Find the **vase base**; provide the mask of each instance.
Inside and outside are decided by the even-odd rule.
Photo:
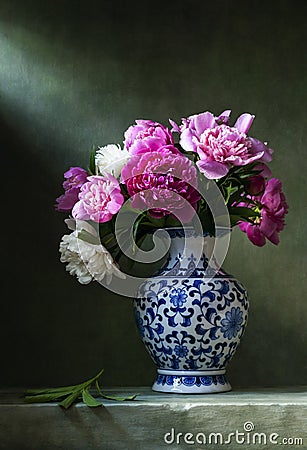
[[[178,371],[158,370],[158,376],[152,387],[153,391],[168,393],[189,394],[201,394],[220,393],[232,390],[232,388],[225,375],[225,370],[209,371]]]

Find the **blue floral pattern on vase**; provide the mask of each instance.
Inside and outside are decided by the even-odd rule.
[[[150,281],[150,286],[143,286],[143,297],[136,300],[135,313],[138,327],[147,349],[159,368],[164,369],[189,370],[203,370],[204,365],[209,369],[221,369],[229,361],[235,350],[244,331],[247,317],[248,302],[243,288],[238,281],[213,279],[208,283],[185,280],[181,282],[185,287],[175,289],[173,285],[179,281],[172,279],[168,281],[164,280]],[[145,293],[146,287],[150,287],[146,298]]]
[[[192,251],[187,250],[184,256],[172,253],[167,263],[167,269],[161,270],[158,275],[147,280],[142,284],[134,303],[134,309],[136,321],[140,334],[146,348],[158,368],[158,377],[152,389],[167,392],[220,392],[231,389],[225,375],[225,368],[237,349],[246,326],[248,317],[248,298],[246,290],[238,280],[221,270],[211,278],[206,278],[197,273],[197,268],[194,263]],[[170,265],[180,268],[180,273],[175,273]],[[205,258],[198,263],[201,267]]]
[[[243,321],[243,314],[239,307],[232,307],[231,310],[226,312],[226,318],[221,321],[222,326],[221,330],[225,338],[231,339],[235,337],[239,332],[241,328]]]
[[[178,306],[178,308],[182,307],[184,303],[185,303],[188,296],[185,292],[185,290],[183,289],[179,288],[177,289],[173,289],[170,295],[170,300],[173,305],[177,308]]]

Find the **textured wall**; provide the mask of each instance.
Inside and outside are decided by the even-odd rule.
[[[250,321],[240,349],[229,366],[232,385],[269,385],[306,384],[307,332],[305,217],[306,213],[306,163],[307,45],[306,4],[298,1],[186,1],[150,2],[47,0],[2,0],[0,4],[0,104],[2,173],[6,179],[1,190],[2,232],[2,326],[2,368],[0,375],[3,386],[21,386],[70,383],[90,376],[104,367],[106,385],[150,385],[153,379],[154,367],[140,341],[134,324],[130,299],[117,297],[95,284],[84,287],[65,272],[65,266],[59,262],[58,244],[66,229],[61,215],[53,210],[54,199],[61,193],[62,174],[71,165],[86,165],[92,144],[101,145],[123,141],[123,131],[137,118],[148,118],[166,123],[169,117],[176,119],[209,109],[216,114],[230,107],[233,119],[242,112],[254,113],[253,135],[268,142],[275,152],[271,167],[275,175],[282,179],[290,210],[279,248],[269,244],[263,248],[254,248],[238,230],[234,231],[225,266],[248,287],[251,302]]]

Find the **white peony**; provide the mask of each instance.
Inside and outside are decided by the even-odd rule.
[[[122,169],[129,159],[131,155],[129,153],[126,149],[121,149],[120,145],[112,144],[107,145],[98,149],[95,156],[95,161],[96,169],[100,175],[104,176],[108,173],[112,174],[115,178],[119,177]]]
[[[90,243],[78,238],[78,231],[73,231],[71,234],[63,236],[60,245],[59,250],[61,254],[60,261],[67,264],[66,269],[70,274],[77,277],[78,281],[82,284],[87,284],[94,280],[101,282],[105,277],[107,285],[111,282],[113,274],[121,278],[125,278],[125,276],[117,267],[110,253],[100,244],[96,244]]]

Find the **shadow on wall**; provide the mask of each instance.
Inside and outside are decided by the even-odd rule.
[[[2,214],[1,229],[2,243],[1,248],[3,261],[2,270],[2,322],[1,329],[5,364],[1,372],[2,384],[7,385],[21,385],[23,381],[23,373],[29,371],[29,366],[34,363],[31,370],[35,372],[35,362],[40,361],[40,353],[44,344],[44,340],[40,333],[44,327],[44,323],[48,321],[48,297],[52,284],[56,281],[55,271],[59,269],[57,250],[61,227],[54,213],[53,204],[56,191],[54,184],[54,178],[50,177],[49,168],[44,166],[32,154],[33,148],[27,145],[17,129],[12,128],[2,117],[0,121],[0,136],[2,160],[2,175],[4,179],[5,193],[1,200]]]
[[[96,283],[83,286],[65,271],[65,266],[59,260],[58,246],[62,235],[67,233],[63,215],[54,211],[54,200],[61,192],[62,179],[57,182],[49,173],[47,165],[43,166],[33,155],[32,151],[17,130],[12,128],[1,118],[0,123],[0,142],[3,157],[2,164],[6,191],[2,198],[2,260],[6,262],[2,266],[2,322],[1,326],[3,369],[0,374],[0,385],[5,386],[35,386],[62,385],[80,382],[96,374],[101,368],[105,369],[103,384],[108,386],[150,384],[154,374],[154,367],[139,338],[134,320],[131,299],[114,295]],[[35,152],[44,150],[36,147]]]

